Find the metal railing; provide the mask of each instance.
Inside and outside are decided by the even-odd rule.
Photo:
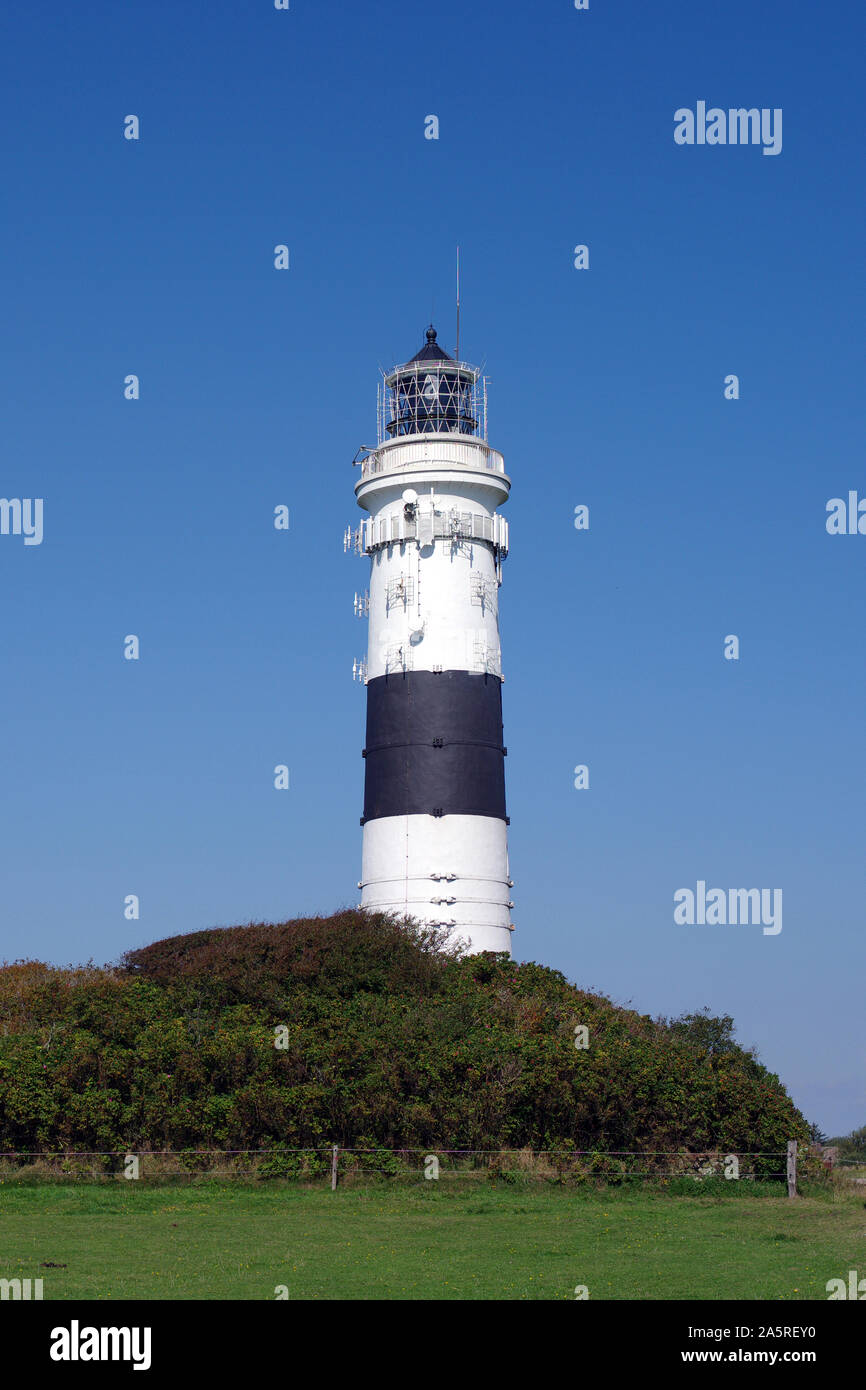
[[[403,438],[393,444],[387,444],[369,453],[361,463],[361,479],[391,472],[427,468],[463,468],[505,474],[503,455],[482,441],[456,440],[444,435],[432,438],[409,440]]]

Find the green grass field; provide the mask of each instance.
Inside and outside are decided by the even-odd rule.
[[[592,1299],[826,1299],[825,1282],[857,1268],[866,1276],[866,1205],[862,1188],[788,1200],[783,1196],[677,1196],[659,1191],[610,1189],[575,1193],[556,1188],[507,1189],[481,1185],[354,1186],[332,1191],[288,1184],[243,1185],[223,1182],[192,1186],[0,1184],[0,1278],[44,1278],[44,1299],[274,1299],[277,1285],[286,1285],[290,1299],[508,1299],[574,1299],[576,1285],[586,1285]]]

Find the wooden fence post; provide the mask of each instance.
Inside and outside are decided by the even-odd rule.
[[[338,1160],[338,1146],[334,1144],[332,1151],[331,1180],[331,1191],[336,1190],[337,1186]]]
[[[789,1199],[797,1197],[797,1141],[789,1141],[787,1147],[787,1177],[788,1195]]]

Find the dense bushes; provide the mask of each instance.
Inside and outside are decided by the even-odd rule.
[[[371,914],[348,911],[326,918],[199,932],[129,952],[116,967],[61,970],[30,961],[0,968],[0,1149],[15,1151],[303,1147],[320,1145],[445,1148],[716,1149],[780,1153],[789,1138],[808,1139],[808,1129],[777,1078],[732,1040],[731,1020],[700,1014],[654,1021],[575,988],[556,970],[491,956],[455,960],[438,937]],[[588,1048],[575,1048],[575,1026],[589,1028]],[[275,1047],[276,1029],[283,1027],[285,1049]]]
[[[846,1163],[861,1164],[866,1164],[866,1126],[862,1126],[847,1135],[828,1139],[827,1144],[838,1149],[838,1158]]]

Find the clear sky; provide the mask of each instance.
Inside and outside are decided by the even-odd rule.
[[[0,535],[0,957],[104,962],[145,941],[214,924],[283,919],[358,901],[364,693],[350,673],[367,640],[351,601],[366,585],[365,562],[342,553],[342,531],[357,520],[351,458],[374,439],[377,371],[415,353],[431,316],[453,350],[455,244],[462,246],[462,353],[490,374],[490,438],[514,479],[501,614],[516,957],[538,960],[651,1015],[702,1007],[728,1013],[812,1119],[833,1133],[866,1122],[864,1000],[864,536],[827,535],[826,501],[866,487],[863,448],[862,4],[611,0],[411,4],[310,1],[95,4],[14,6],[3,31],[3,449],[0,496],[45,499],[43,544]],[[701,880],[710,887],[783,889],[783,930],[675,924],[673,894]],[[698,105],[783,110],[783,147],[676,145],[674,111]],[[273,530],[276,505],[291,508],[290,531]],[[140,661],[123,659],[125,635],[140,637]],[[274,790],[273,768],[289,765],[290,791]],[[589,531],[573,528],[575,505],[590,506]],[[290,270],[274,269],[274,246],[289,245]],[[127,374],[140,376],[140,400],[123,399]],[[589,765],[590,789],[574,790],[575,765]],[[140,896],[140,920],[125,920],[125,895]],[[726,635],[740,637],[740,660],[724,660]],[[575,245],[589,246],[589,270],[574,269]],[[139,116],[140,139],[123,138],[127,115]],[[439,140],[424,139],[426,116],[439,116]],[[727,375],[739,376],[740,399],[724,399]]]

